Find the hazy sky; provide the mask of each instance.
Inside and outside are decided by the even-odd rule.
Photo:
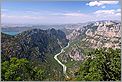
[[[61,23],[59,24],[68,23],[81,23],[90,21],[105,20],[120,20],[121,18],[121,7],[119,2],[117,1],[96,1],[88,2],[78,1],[68,2],[70,1],[64,2],[54,1],[48,2],[28,2],[10,2],[5,1],[7,2],[2,2],[1,7],[2,5],[1,14],[2,23],[10,23],[17,24],[15,23],[24,24],[54,24]]]

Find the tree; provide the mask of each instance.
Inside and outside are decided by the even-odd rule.
[[[2,80],[13,81],[28,80],[28,81],[31,80],[43,80],[44,78],[43,73],[44,75],[44,70],[42,70],[42,69],[38,67],[34,67],[30,64],[28,60],[23,58],[19,59],[18,59],[14,57],[15,58],[11,58],[10,61],[6,61],[2,63]]]
[[[108,49],[104,48],[100,48],[102,49],[97,49],[92,52],[92,53],[95,57],[95,59],[88,58],[88,59],[81,64],[80,69],[77,73],[77,75],[75,76],[77,76],[76,80],[80,80],[95,81],[115,81],[120,80],[121,76],[121,61],[120,57],[121,59],[120,55],[121,57],[120,49],[117,49],[115,50],[111,48]]]

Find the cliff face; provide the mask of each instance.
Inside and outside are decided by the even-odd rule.
[[[93,26],[97,27],[96,30],[92,31],[94,30],[91,28],[88,29],[85,34],[86,34],[86,38],[84,38],[84,41],[88,42],[90,45],[91,43],[91,47],[95,48],[104,47],[110,48],[108,47],[115,48],[120,48],[121,47],[121,43],[120,38],[121,40],[120,29],[120,23],[119,23],[112,21],[101,21],[99,22],[95,22]]]
[[[71,43],[68,49],[64,53],[59,56],[61,57],[59,57],[62,62],[67,63],[69,64],[70,62],[75,61],[80,61],[84,60],[84,53],[88,52],[88,49],[91,50],[95,48],[104,48],[102,47],[111,48],[115,48],[113,49],[118,48],[119,50],[121,46],[121,42],[120,27],[120,22],[112,21],[99,21],[95,22],[92,22],[82,27],[76,28],[77,29],[73,28],[71,32],[67,34],[67,38],[71,41]],[[67,30],[69,30],[68,28]]]
[[[78,38],[82,37],[82,39],[82,41],[86,43],[87,44],[88,44],[90,45],[86,47],[89,47],[94,48],[105,47],[110,48],[108,47],[115,48],[120,48],[121,44],[120,39],[121,39],[120,30],[120,22],[112,21],[96,21],[98,22],[93,22],[89,24],[88,24],[85,26],[81,27],[78,29],[74,29],[74,31],[73,31],[68,35],[67,36],[68,39],[70,40],[74,40]],[[83,37],[81,36],[85,36]]]
[[[63,47],[67,45],[68,41],[66,38],[65,34],[62,31],[53,29],[45,30],[36,29],[32,29],[32,30],[25,31],[15,36],[12,36],[4,34],[2,32],[1,36],[2,35],[1,43],[2,41],[1,47],[2,45],[2,51],[1,53],[3,58],[8,59],[14,56],[20,58],[26,58],[31,60],[38,59],[40,61],[46,61],[46,57],[45,54],[51,55],[49,54],[55,54],[61,50],[61,46]]]
[[[98,21],[96,22],[92,22],[82,27],[79,26],[79,28],[75,28],[71,29],[73,30],[67,28],[65,32],[67,32],[68,30],[67,37],[71,42],[70,41],[70,46],[60,55],[59,56],[60,61],[62,61],[66,66],[67,64],[67,74],[68,72],[69,76],[74,77],[75,75],[74,76],[75,70],[76,72],[78,68],[79,69],[80,64],[78,63],[84,62],[84,60],[86,61],[89,57],[94,60],[95,56],[93,55],[96,53],[90,53],[95,50],[95,48],[99,50],[99,48],[107,47],[104,49],[108,50],[106,49],[111,48],[115,49],[118,48],[118,51],[120,49],[121,45],[121,38],[120,31],[121,25],[120,27],[120,22],[112,21]],[[104,53],[101,55],[105,55]],[[70,34],[69,31],[69,29],[70,30]]]

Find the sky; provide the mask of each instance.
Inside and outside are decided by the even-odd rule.
[[[121,18],[121,6],[119,1],[39,1],[41,2],[37,1],[20,2],[14,1],[5,1],[1,3],[1,21],[2,23],[19,24],[58,24],[75,23],[83,23],[91,21],[108,20],[120,20]]]

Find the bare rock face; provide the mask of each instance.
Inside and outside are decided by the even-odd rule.
[[[93,34],[92,29],[88,29],[85,34],[88,36],[93,36]]]
[[[73,49],[69,54],[70,58],[71,58],[76,61],[79,61],[84,59],[83,54],[82,56],[82,52],[81,54],[77,49]]]
[[[65,63],[68,63],[72,61],[80,61],[84,60],[85,56],[83,55],[82,51],[81,51],[77,48],[75,47],[73,47],[69,49],[68,52],[65,52],[62,54],[60,56],[61,61]]]
[[[85,41],[91,45],[91,46],[88,47],[94,48],[105,47],[110,48],[108,47],[115,48],[120,48],[121,47],[121,43],[120,38],[121,40],[121,36],[120,32],[121,34],[120,30],[121,26],[120,28],[120,22],[110,21],[98,21],[100,22],[96,22],[88,29],[87,29],[86,33],[85,31],[86,37],[85,36],[86,40],[84,38],[83,41]],[[97,27],[95,30],[94,27]]]
[[[68,40],[74,40],[78,38],[85,32],[85,28],[80,26],[81,27],[78,27],[74,29],[72,29],[73,31],[69,33],[66,37]]]
[[[104,22],[106,23],[103,22],[101,26],[101,22],[98,26],[97,24],[98,27],[96,31],[96,34],[108,37],[120,37],[120,23],[117,24],[109,21],[110,22]]]
[[[67,35],[67,37],[66,38],[70,40],[72,40],[79,36],[80,34],[81,33],[77,31],[79,30],[74,30],[71,34]]]
[[[121,36],[121,31],[120,33],[121,23],[118,21],[111,21],[103,20],[105,21],[100,21],[88,23],[86,26],[83,26],[79,28],[74,29],[73,31],[66,36],[67,39],[72,40],[76,40],[80,37],[81,37],[83,36],[81,35],[86,36],[81,40],[84,41],[90,46],[88,47],[94,48],[105,47],[110,48],[108,47],[115,48],[120,48],[121,46],[121,40],[120,42]]]

